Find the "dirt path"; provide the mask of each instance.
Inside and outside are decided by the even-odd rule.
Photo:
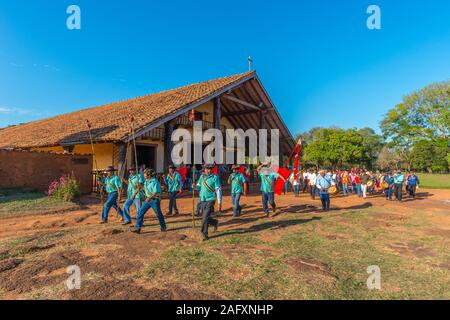
[[[31,215],[18,218],[12,217],[0,219],[0,238],[24,236],[42,232],[52,232],[98,224],[101,218],[101,204],[85,204],[86,209],[77,211],[68,212],[61,214]],[[387,201],[381,196],[370,196],[366,199],[358,198],[354,195],[331,198],[332,212],[340,210],[354,210],[372,207],[379,207],[385,209],[392,209],[393,213],[406,212],[410,209],[423,209],[431,212],[436,211],[450,211],[450,190],[420,190],[417,199],[407,199],[400,203],[396,201]],[[320,199],[312,200],[307,194],[301,194],[299,198],[294,198],[292,194],[276,196],[277,205],[281,212],[299,213],[320,212]],[[251,195],[242,198],[243,212],[247,218],[251,217],[255,219],[263,218],[259,195]],[[191,218],[192,204],[192,199],[184,197],[178,200],[179,209],[182,214],[178,217],[168,218],[168,223],[183,221]],[[226,223],[231,217],[232,205],[229,197],[225,195],[223,209],[225,213],[221,220]],[[116,224],[120,222],[114,210],[110,211],[110,224]],[[147,224],[156,222],[154,215],[149,211],[145,220]],[[163,213],[167,212],[169,202],[163,200],[162,205]],[[254,219],[246,219],[242,221],[242,225],[253,223]],[[450,228],[448,225],[442,225],[445,229]]]

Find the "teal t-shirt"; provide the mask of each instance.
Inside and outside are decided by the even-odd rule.
[[[144,183],[144,179],[139,175],[130,175],[128,179],[128,184],[127,195],[128,199],[131,199],[132,197],[136,192],[139,184],[143,185]],[[136,199],[140,199],[142,197],[142,193],[140,190],[136,195]]]
[[[274,182],[280,176],[276,173],[270,173],[266,176],[263,172],[260,173],[261,185],[261,189],[260,187],[261,192],[269,193],[274,192],[273,187]]]
[[[114,175],[110,177],[108,175],[105,179],[106,191],[108,193],[117,192],[118,190],[118,189],[122,188],[122,184],[120,178],[116,175]]]
[[[144,188],[145,196],[148,198],[154,196],[156,193],[157,195],[157,196],[153,198],[158,198],[160,197],[162,192],[160,182],[155,178],[151,178],[150,180],[146,180],[144,184]]]
[[[178,192],[181,188],[182,184],[182,180],[181,176],[178,172],[174,172],[173,176],[172,177],[169,173],[166,178],[166,183],[168,187],[168,192]]]
[[[216,198],[216,190],[220,188],[220,182],[218,176],[217,176],[213,174],[208,175],[210,176],[201,175],[201,176],[196,186],[196,190],[200,190],[200,201],[203,202],[210,201],[214,201]]]
[[[246,181],[244,175],[241,173],[234,173],[230,175],[231,189],[231,193],[234,194],[239,194],[243,192],[243,188],[244,184]]]

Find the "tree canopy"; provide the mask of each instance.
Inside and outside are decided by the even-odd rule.
[[[450,80],[445,82],[435,83],[427,86],[404,97],[403,102],[399,104],[387,113],[382,121],[380,126],[385,138],[390,139],[392,144],[398,146],[408,147],[418,140],[427,139],[444,138],[448,139],[450,134]]]

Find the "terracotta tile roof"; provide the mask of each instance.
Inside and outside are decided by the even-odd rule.
[[[221,78],[149,95],[65,114],[0,130],[0,147],[25,148],[54,146],[68,144],[89,143],[89,136],[86,122],[88,118],[92,127],[93,138],[97,142],[119,141],[127,137],[129,130],[129,117],[134,117],[135,130],[146,127],[165,116],[172,114],[191,104],[199,101],[233,84],[252,76],[254,72],[240,74]]]

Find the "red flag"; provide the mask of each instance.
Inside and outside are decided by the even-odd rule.
[[[181,168],[177,170],[181,177],[183,182],[186,180],[187,172],[187,167],[182,167],[184,168]]]
[[[214,167],[213,169],[212,172],[214,175],[218,175],[218,166],[217,165],[215,166]]]
[[[278,195],[281,195],[284,189],[285,183],[284,179],[278,178],[275,185],[274,193]],[[288,169],[274,167],[275,171],[282,177],[286,180],[288,179],[291,173]]]

